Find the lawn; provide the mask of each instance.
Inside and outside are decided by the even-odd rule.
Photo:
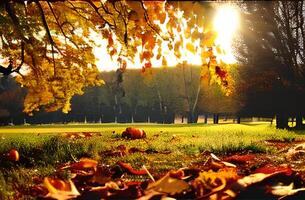
[[[206,152],[212,152],[220,157],[237,153],[254,153],[258,155],[276,155],[278,151],[274,146],[266,144],[266,140],[282,141],[287,143],[305,139],[305,132],[295,132],[284,130],[277,130],[268,123],[251,123],[247,124],[224,124],[216,125],[194,124],[170,125],[148,124],[83,124],[20,126],[0,127],[0,199],[35,199],[31,194],[30,188],[46,176],[52,176],[58,166],[68,162],[74,162],[82,157],[86,157],[94,159],[105,165],[115,166],[118,161],[122,161],[126,163],[130,163],[134,168],[140,169],[144,164],[154,176],[161,175],[172,169],[178,169],[183,167],[196,166],[206,162]],[[121,133],[127,126],[132,126],[140,128],[146,131],[147,139],[129,140],[121,138]],[[20,160],[16,162],[9,161],[6,155],[10,149],[16,149],[20,155]],[[82,132],[92,132],[93,136],[77,139],[67,138],[67,133],[79,133]],[[137,180],[142,179],[149,179],[145,176],[137,177],[131,176],[126,177]],[[132,153],[128,153],[128,149],[137,149]],[[275,161],[280,163],[284,161],[280,158]]]

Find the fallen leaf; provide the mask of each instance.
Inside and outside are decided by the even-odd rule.
[[[206,198],[217,193],[221,195],[223,195],[227,188],[229,184],[233,183],[234,181],[238,180],[239,177],[235,168],[224,168],[216,172],[212,171],[212,170],[199,173],[199,176],[194,180],[193,185],[195,189],[196,196],[199,197]]]
[[[219,163],[212,161],[211,164],[215,166],[214,167],[223,168],[223,166],[236,168],[236,165],[233,164],[228,162],[222,161],[214,154],[212,153],[210,154],[211,158],[212,158],[217,161],[219,162],[221,163]]]
[[[305,157],[305,143],[300,144],[295,146],[296,147],[290,148],[286,154],[286,158],[290,160],[298,160]]]
[[[87,158],[81,158],[80,161],[79,161],[75,163],[70,164],[69,168],[72,169],[81,170],[91,168],[95,170],[96,170],[96,169],[98,162],[95,160]]]
[[[144,170],[137,170],[133,168],[130,164],[119,161],[117,164],[125,171],[130,174],[137,175],[146,175],[147,173],[147,171],[143,169]]]
[[[294,195],[299,192],[301,191],[305,191],[305,188],[292,189],[294,188],[294,183],[292,183],[286,186],[282,185],[280,185],[272,187],[271,193],[274,195],[279,196],[280,196],[282,197],[278,199],[280,199],[285,198],[283,197]]]
[[[50,178],[46,177],[43,182],[48,191],[48,194],[44,197],[49,198],[51,198],[59,200],[63,200],[75,198],[80,195],[80,194],[74,184],[71,180],[68,180],[68,182],[62,181],[64,180]]]
[[[160,179],[157,181],[149,184],[146,191],[149,193],[152,190],[157,192],[166,193],[172,195],[178,194],[188,189],[189,188],[189,184],[183,180],[181,180],[177,178],[172,177],[171,174],[176,174],[172,172],[173,173],[168,173]]]
[[[256,156],[254,155],[233,155],[224,159],[225,161],[230,162],[242,164],[249,162],[254,160]]]
[[[282,173],[288,176],[290,176],[293,172],[291,168],[287,166],[280,166],[266,165],[266,166],[259,168],[254,171],[254,173],[262,173],[267,174]]]
[[[252,174],[248,176],[242,178],[237,181],[237,183],[241,186],[243,187],[241,188],[245,188],[253,184],[260,182],[269,177],[273,176],[274,174],[257,173],[253,174]],[[276,174],[278,174],[277,172]]]

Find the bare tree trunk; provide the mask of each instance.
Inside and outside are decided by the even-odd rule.
[[[301,128],[303,127],[303,119],[301,114],[297,114],[296,119],[296,128],[300,129]]]
[[[288,127],[288,116],[285,114],[277,114],[276,117],[276,128],[281,129],[289,128]]]
[[[214,124],[218,124],[219,122],[219,114],[214,114],[213,117],[213,122]]]
[[[241,123],[241,119],[240,116],[238,116],[236,121],[238,125],[239,124]]]
[[[193,119],[192,123],[197,123],[197,120],[195,120],[195,113],[198,102],[199,96],[201,89],[201,84],[199,84],[197,90],[196,96],[192,109],[191,114],[193,118],[192,121]]]

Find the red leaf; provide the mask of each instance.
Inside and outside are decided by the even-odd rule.
[[[221,79],[225,79],[227,75],[227,73],[218,66],[215,67],[215,72]]]
[[[254,173],[260,173],[269,174],[278,173],[282,173],[288,176],[292,175],[293,172],[291,168],[286,166],[279,166],[267,165],[263,167],[255,170]]]
[[[224,160],[228,162],[239,163],[241,164],[246,163],[250,161],[253,161],[255,159],[255,155],[248,154],[250,155],[235,155],[225,158]]]
[[[152,66],[153,65],[149,62],[147,63],[145,63],[144,66],[146,68],[151,68]]]
[[[135,175],[145,175],[147,174],[146,170],[137,170],[133,168],[130,164],[119,161],[117,164],[125,171],[130,174]]]

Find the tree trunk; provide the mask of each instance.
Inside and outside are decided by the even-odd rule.
[[[204,123],[207,124],[208,122],[208,115],[206,114],[204,118]]]
[[[219,122],[219,114],[214,114],[213,117],[213,122],[214,124],[218,124]]]
[[[188,115],[188,123],[194,123],[195,122],[195,118],[194,113],[190,112]]]
[[[288,116],[284,114],[277,114],[276,117],[276,128],[281,129],[289,128],[288,127]]]
[[[297,114],[296,119],[296,128],[300,129],[301,128],[303,127],[303,121],[302,123],[303,119],[301,114]]]
[[[241,118],[238,116],[236,120],[236,123],[239,124],[241,123]]]

